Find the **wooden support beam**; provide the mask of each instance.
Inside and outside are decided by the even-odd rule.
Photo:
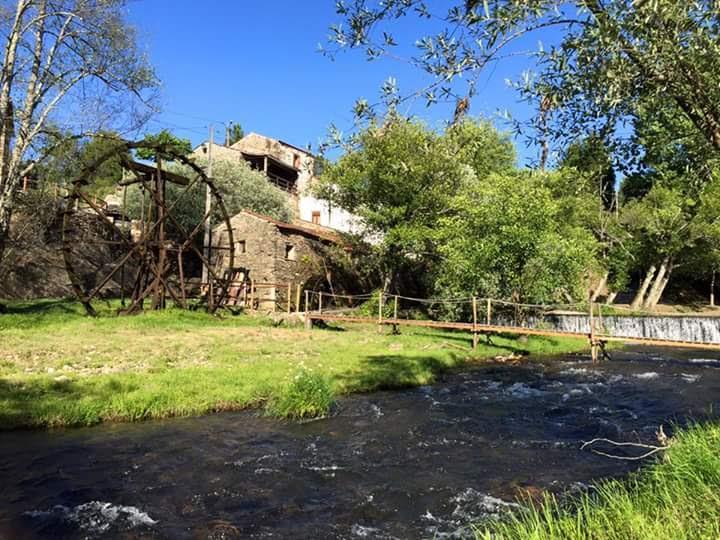
[[[288,283],[287,290],[287,314],[290,315],[291,313],[292,291],[292,283]]]
[[[397,335],[397,334],[401,333],[399,331],[399,327],[397,323],[398,317],[398,297],[396,294],[394,297],[394,320],[397,321],[393,325],[393,334]]]
[[[378,314],[377,329],[378,333],[382,333],[383,315],[383,310],[384,294],[380,290],[378,300]]]
[[[473,325],[472,348],[477,350],[478,343],[477,320],[478,311],[477,308],[477,298],[473,296],[472,301],[473,321]]]
[[[310,317],[309,302],[309,291],[305,289],[305,311],[304,315],[305,325],[306,330],[312,329],[312,318]]]

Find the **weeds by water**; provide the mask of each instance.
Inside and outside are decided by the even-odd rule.
[[[549,496],[542,504],[531,504],[527,511],[515,514],[512,518],[489,529],[476,532],[478,539],[584,540],[589,539],[603,540],[708,539],[720,539],[720,424],[707,424],[692,427],[678,434],[662,459],[626,479],[603,482],[594,490],[569,505]]]
[[[272,416],[285,419],[298,419],[313,418],[325,416],[329,413],[335,399],[334,393],[330,381],[325,377],[317,373],[302,369],[290,382],[283,387],[279,394],[268,401],[267,412]]]

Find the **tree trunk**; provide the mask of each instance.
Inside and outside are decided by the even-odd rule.
[[[646,292],[652,281],[655,275],[656,271],[655,265],[652,265],[649,269],[640,287],[637,292],[635,297],[632,302],[630,307],[635,310],[639,308],[642,304],[645,297]]]
[[[603,291],[606,287],[609,274],[610,273],[606,272],[599,281],[591,296],[591,302],[596,302],[601,295]]]
[[[659,301],[669,280],[670,275],[672,271],[672,261],[669,257],[665,257],[662,262],[654,283],[643,305],[644,308],[649,309],[654,309]]]
[[[9,238],[11,213],[10,205],[2,204],[2,198],[0,195],[0,267],[2,267],[8,236]]]
[[[605,304],[608,305],[612,305],[614,302],[616,298],[618,293],[616,292],[612,292],[607,296]]]

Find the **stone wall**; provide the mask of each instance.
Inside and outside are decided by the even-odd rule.
[[[272,284],[273,286],[259,289],[258,295],[261,300],[261,307],[271,309],[275,302],[285,304],[287,300],[287,284],[292,283],[294,288],[299,284],[304,283],[313,276],[317,267],[317,253],[314,246],[316,241],[311,235],[296,231],[284,229],[272,221],[243,212],[231,218],[235,248],[234,266],[246,268],[249,272],[249,277],[257,284]],[[227,247],[227,234],[219,227],[214,234],[214,245]],[[219,262],[223,272],[226,268],[227,260]],[[222,251],[218,249],[218,256],[222,257]]]

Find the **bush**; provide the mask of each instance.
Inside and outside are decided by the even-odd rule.
[[[283,388],[281,392],[270,400],[267,406],[267,413],[277,418],[294,419],[312,418],[324,416],[328,414],[335,400],[334,393],[329,380],[322,376],[303,369],[294,378],[290,383]]]
[[[379,290],[375,290],[368,299],[359,306],[357,310],[358,315],[364,317],[377,318],[379,309]],[[383,318],[392,318],[394,311],[394,301],[392,296],[386,296],[384,300],[383,311]]]

